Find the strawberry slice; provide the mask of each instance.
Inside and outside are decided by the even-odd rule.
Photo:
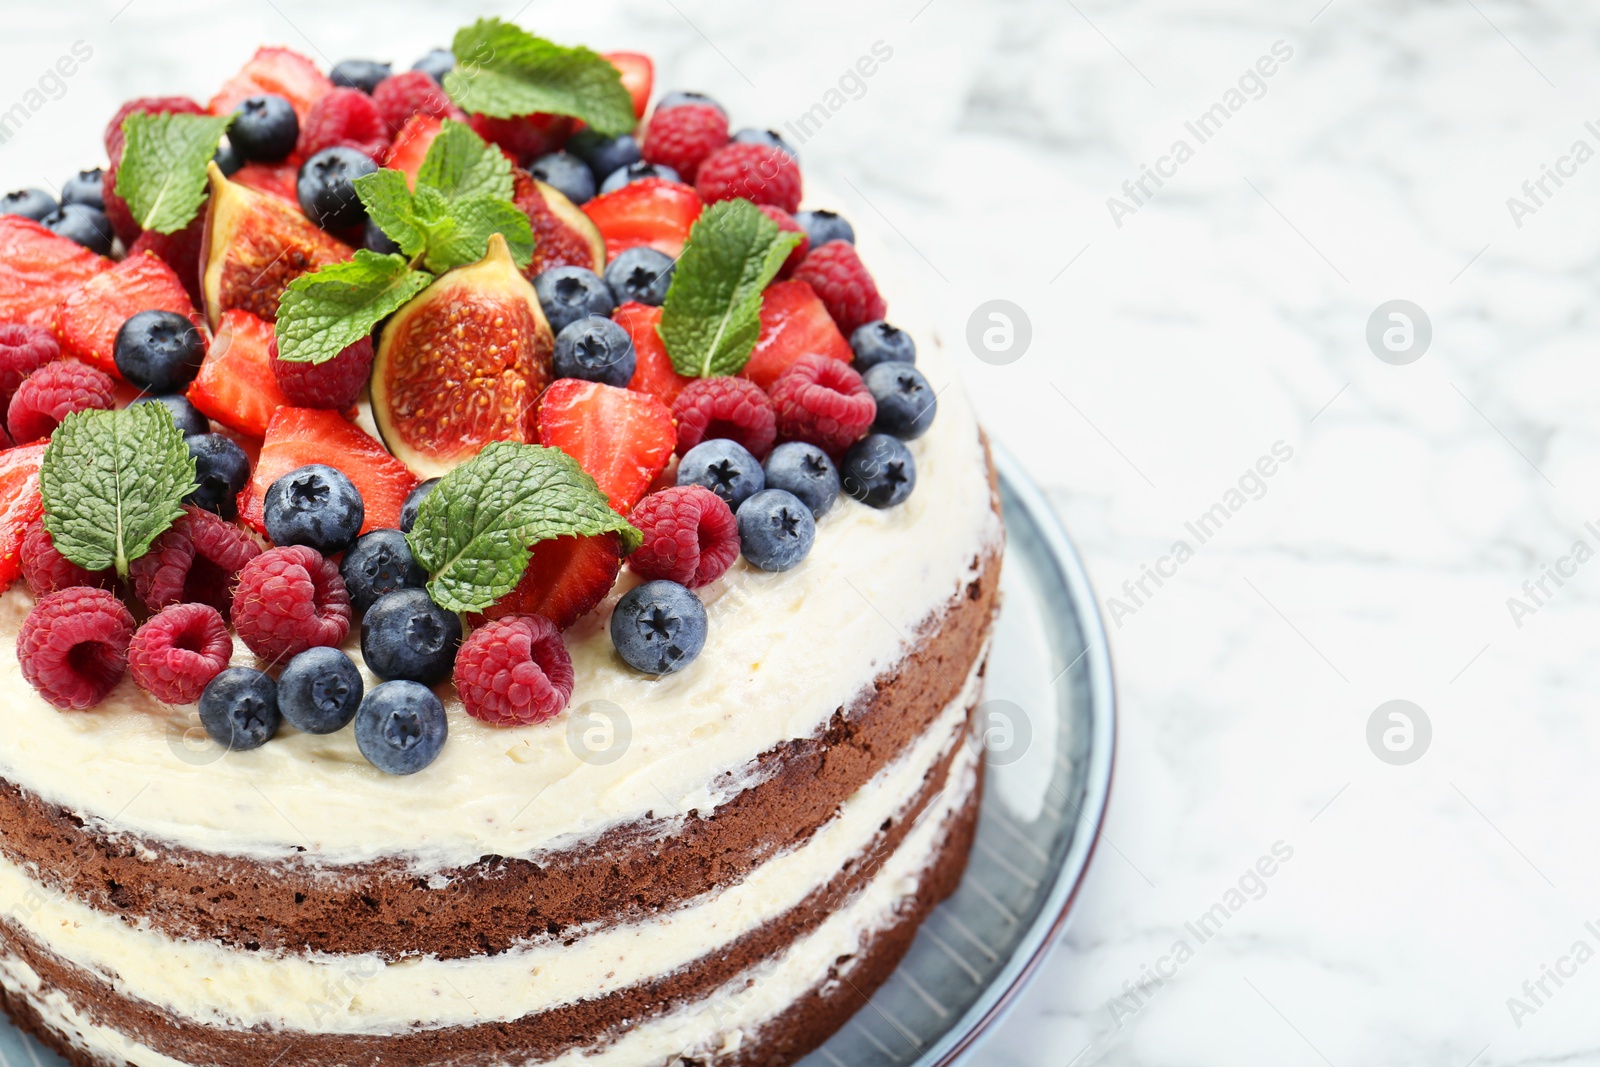
[[[741,375],[767,390],[801,355],[814,354],[849,362],[854,358],[849,343],[836,326],[826,307],[809,284],[803,281],[783,281],[770,286],[763,292],[760,316],[761,328],[755,348]]]
[[[602,54],[619,71],[623,85],[632,97],[636,118],[642,118],[647,109],[653,86],[654,69],[652,60],[647,55],[631,52],[611,52]]]
[[[113,357],[114,341],[123,324],[136,313],[148,310],[170,311],[187,316],[199,327],[203,322],[175,271],[153,253],[143,251],[93,278],[65,299],[57,310],[54,331],[64,355],[74,357],[120,378]]]
[[[353,482],[366,504],[363,533],[382,528],[397,528],[404,499],[416,486],[419,480],[375,439],[337,412],[318,409],[283,407],[271,417],[250,484],[240,495],[238,505],[241,519],[265,534],[262,501],[268,488],[280,477],[308,464],[325,464],[341,471]]]
[[[629,390],[650,394],[670,407],[679,394],[693,379],[676,373],[657,329],[661,320],[662,308],[629,301],[617,309],[612,317],[629,335],[633,342],[637,357],[636,371],[628,385]]]
[[[559,629],[566,629],[601,603],[614,585],[621,567],[621,542],[617,534],[608,533],[595,536],[566,536],[543,541],[533,546],[528,569],[515,589],[485,611],[482,617],[491,620],[517,614],[536,614],[549,618]]]
[[[385,167],[406,173],[409,185],[414,189],[417,175],[431,145],[442,130],[442,119],[422,113],[416,113],[408,120],[396,136],[383,163]]]
[[[21,548],[27,529],[44,514],[39,488],[39,471],[48,442],[35,444],[0,452],[0,592],[5,592],[21,573]]]
[[[52,327],[56,306],[90,279],[112,267],[112,261],[53,233],[34,221],[18,216],[0,216],[0,321],[19,322],[48,329]]]
[[[615,510],[624,514],[641,498],[646,488],[669,460],[676,445],[676,430],[670,409],[659,400],[647,394],[578,379],[560,379],[547,389],[540,399],[536,419],[540,443],[566,451],[597,482]]]
[[[288,98],[303,125],[314,104],[335,87],[310,59],[288,49],[263,46],[239,72],[227,82],[209,102],[208,109],[212,115],[229,115],[246,98],[262,94],[273,94]]]
[[[129,248],[128,258],[132,259],[148,251],[160,257],[176,274],[195,307],[201,306],[203,300],[200,281],[200,259],[203,243],[205,216],[203,211],[184,229],[171,234],[165,234],[152,230],[141,233]]]
[[[292,161],[277,164],[249,163],[242,167],[230,179],[243,186],[274,195],[298,207],[298,175],[300,164]]]
[[[583,205],[583,210],[595,223],[605,240],[608,260],[629,247],[647,245],[674,257],[680,254],[694,222],[699,218],[704,206],[694,189],[686,185],[657,178],[649,178],[629,184],[621,189],[592,199]]]
[[[271,366],[270,348],[274,333],[273,325],[246,311],[232,309],[225,312],[196,379],[188,391],[188,398],[202,413],[238,432],[260,439],[266,432],[274,412],[287,404]]]

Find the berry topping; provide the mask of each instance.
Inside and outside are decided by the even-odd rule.
[[[606,192],[585,204],[582,209],[596,225],[605,241],[607,256],[614,257],[627,248],[645,244],[675,258],[681,253],[694,223],[703,211],[704,204],[693,188],[680,183],[659,178],[648,178],[632,182],[614,191]]]
[[[381,82],[373,91],[372,100],[389,130],[397,132],[403,129],[414,116],[420,114],[431,118],[464,117],[445,94],[436,80],[425,72],[413,71],[394,75]]]
[[[541,445],[563,449],[598,483],[613,508],[625,515],[672,456],[677,437],[671,410],[649,395],[602,384],[565,378],[554,383],[540,398],[536,422]]]
[[[442,85],[443,79],[456,65],[456,57],[452,51],[440,48],[431,50],[415,63],[411,70],[427,74],[436,84]]]
[[[271,677],[260,671],[248,668],[229,668],[217,675],[205,688],[200,698],[198,711],[201,724],[213,741],[232,751],[246,751],[262,746],[277,733],[282,721],[277,699],[277,685]]]
[[[640,246],[624,250],[609,263],[603,275],[618,305],[633,302],[646,305],[659,306],[663,304],[672,281],[676,262],[673,258],[653,248]]]
[[[534,288],[551,330],[558,334],[574,321],[591,316],[609,317],[615,305],[611,291],[602,278],[593,271],[577,266],[559,266],[544,272],[534,279]]]
[[[48,230],[102,256],[109,256],[116,235],[109,217],[105,212],[79,204],[66,204],[39,221]]]
[[[765,487],[764,473],[761,464],[742,446],[731,440],[719,438],[703,442],[683,456],[678,468],[677,481],[678,486],[697,485],[710,490],[736,510],[747,498]]]
[[[108,587],[115,578],[113,571],[91,572],[67,559],[56,550],[51,535],[45,528],[42,517],[29,524],[21,544],[21,572],[36,598],[76,586]]]
[[[576,156],[590,167],[597,182],[617,170],[641,161],[639,144],[633,135],[625,134],[615,137],[607,137],[591,129],[584,129],[573,136],[564,149]]]
[[[401,508],[398,527],[402,532],[409,533],[415,524],[421,503],[439,483],[440,478],[430,478],[418,484],[407,494]]]
[[[536,113],[512,118],[497,118],[481,114],[473,114],[468,121],[472,129],[485,140],[502,148],[515,162],[520,163],[546,154],[559,148],[570,133],[573,120],[564,116]]]
[[[780,231],[800,235],[801,240],[791,251],[778,273],[777,278],[788,278],[804,259],[810,248],[810,238],[789,213],[778,207],[771,205],[759,205],[759,210],[779,226]]]
[[[541,156],[530,163],[528,169],[533,177],[554,187],[576,205],[580,205],[593,197],[597,190],[595,177],[588,164],[569,152],[563,150]]]
[[[796,213],[794,217],[796,221],[808,235],[812,246],[817,247],[832,241],[843,241],[854,245],[855,237],[853,226],[842,216],[830,210],[811,210]]]
[[[333,88],[332,82],[322,73],[314,62],[302,55],[280,47],[263,47],[258,50],[237,75],[230,79],[209,103],[208,110],[212,115],[227,115],[248,97],[265,94],[281,96],[291,103],[297,115],[303,118],[318,99]]]
[[[655,164],[643,161],[638,161],[612,171],[601,181],[600,193],[612,193],[631,184],[651,179],[675,183],[682,183],[682,178],[675,169],[664,164]]]
[[[793,156],[779,148],[761,144],[737,143],[720,148],[701,164],[694,182],[697,192],[706,203],[734,199],[747,199],[759,205],[774,205],[791,214],[798,209],[802,195],[802,182],[799,168]]]
[[[763,465],[767,488],[784,490],[794,495],[810,509],[814,518],[819,519],[831,509],[840,494],[840,481],[837,469],[829,455],[815,445],[802,442],[787,442],[776,447]]]
[[[877,433],[865,437],[850,448],[841,464],[841,486],[845,494],[870,506],[881,509],[896,505],[908,498],[915,486],[916,476],[915,463],[907,447],[898,439],[886,434]]]
[[[160,114],[180,114],[199,115],[207,113],[196,101],[186,97],[145,97],[132,100],[119,107],[103,131],[103,139],[108,157],[115,163],[121,159],[125,137],[123,125],[127,117],[135,113]]]
[[[884,317],[886,304],[852,245],[842,241],[832,241],[813,249],[795,272],[794,279],[808,282],[820,297],[841,331],[848,335],[862,325]]]
[[[792,494],[780,489],[768,489],[751,496],[738,509],[737,522],[742,552],[752,565],[767,571],[784,571],[796,566],[809,553],[815,538],[815,523],[809,507]]]
[[[352,620],[348,593],[336,566],[313,549],[303,546],[287,546],[267,550],[246,564],[240,573],[232,609],[232,620],[239,637],[259,657],[272,662],[285,661],[312,647],[340,645],[348,634]]]
[[[540,615],[515,615],[491,622],[475,631],[462,646],[453,672],[456,686],[465,710],[476,719],[500,726],[532,725],[550,719],[567,706],[576,680],[571,658],[554,623]]]
[[[914,364],[916,359],[916,344],[910,334],[880,319],[860,326],[851,334],[850,341],[855,367],[862,375],[879,364],[887,362],[899,362]]]
[[[803,355],[773,384],[771,392],[779,434],[786,440],[799,440],[814,444],[835,456],[864,434],[875,419],[876,405],[860,376],[845,363],[815,355]]]
[[[37,221],[41,221],[56,211],[60,205],[52,195],[36,188],[29,188],[8,193],[0,197],[0,215],[14,215]]]
[[[786,281],[771,285],[763,293],[760,315],[761,329],[756,345],[741,374],[766,390],[802,355],[813,354],[850,362],[851,349],[822,302],[806,282]]]
[[[362,755],[380,771],[394,775],[407,775],[423,770],[437,758],[447,739],[448,721],[442,702],[427,686],[408,681],[390,681],[374,687],[361,702],[355,721],[355,737]]]
[[[367,611],[361,626],[361,647],[366,666],[381,678],[409,680],[432,686],[449,676],[462,636],[462,625],[459,617],[435,604],[423,589],[403,589],[382,597]]]
[[[770,451],[777,433],[773,404],[759,386],[742,378],[715,377],[696,379],[688,384],[673,403],[672,410],[677,422],[677,453],[682,456],[704,441],[724,438],[735,441],[759,459]]]
[[[282,96],[263,94],[247,98],[234,109],[232,123],[229,129],[229,141],[234,150],[248,162],[274,163],[284,160],[294,152],[300,135],[300,123],[293,106]]]
[[[165,609],[150,619],[136,632],[128,649],[128,667],[135,683],[162,702],[169,704],[190,704],[199,700],[204,690],[227,666],[233,652],[233,644],[226,622],[215,608],[202,604],[178,604]]]
[[[403,533],[395,529],[379,529],[363,535],[344,556],[340,568],[355,611],[364,613],[383,596],[407,588],[422,588],[428,576],[416,562]]]
[[[49,703],[62,710],[83,710],[101,703],[126,673],[129,644],[134,634],[134,619],[116,595],[101,589],[74,587],[48,595],[39,601],[24,621],[17,637],[17,655],[23,676]]]
[[[634,344],[637,360],[635,373],[627,386],[632,390],[649,394],[670,406],[688,383],[695,379],[677,373],[658,332],[663,310],[659,307],[630,302],[619,307],[612,319],[627,330]]]
[[[528,567],[516,588],[482,613],[486,618],[494,619],[512,615],[539,615],[549,619],[560,629],[565,630],[600,604],[613,588],[621,566],[621,543],[614,533],[590,536],[563,536],[540,541],[533,546]]]
[[[259,438],[266,432],[274,413],[287,404],[271,368],[270,348],[274,335],[274,325],[244,310],[230,309],[223,314],[197,378],[187,393],[188,398],[201,412],[227,427],[246,435]]]
[[[277,545],[305,545],[326,554],[342,552],[354,543],[364,524],[365,508],[361,495],[351,480],[339,470],[322,463],[300,467],[274,481],[264,497],[263,519],[267,534]]]
[[[184,314],[160,310],[147,310],[135,314],[122,325],[115,338],[113,352],[116,367],[124,379],[144,390],[156,393],[169,393],[184,389],[197,377],[205,355],[205,341],[200,329]]]
[[[20,443],[36,441],[48,437],[68,414],[91,409],[109,410],[115,407],[114,383],[110,376],[94,368],[74,362],[54,362],[46,365],[24,379],[9,402],[6,424],[13,439]]]
[[[103,189],[105,171],[103,167],[87,170],[82,170],[66,181],[61,188],[61,204],[76,203],[103,211],[105,207]]]
[[[113,266],[110,261],[51,232],[37,222],[13,216],[0,216],[0,321],[22,323],[43,328],[50,328],[59,304],[95,275]]]
[[[615,649],[629,665],[645,673],[660,675],[678,671],[693,661],[702,650],[707,636],[708,623],[705,608],[697,596],[682,585],[671,581],[657,580],[637,586],[622,597],[613,612],[609,628]]]
[[[37,444],[0,451],[0,591],[4,591],[22,573],[21,550],[28,528],[43,512],[39,474],[42,459],[46,445]]]
[[[364,695],[364,682],[359,670],[348,655],[336,648],[316,647],[301,653],[290,661],[278,679],[278,707],[283,716],[292,726],[306,733],[321,735],[337,732],[353,720]]]
[[[892,362],[877,365],[866,372],[862,379],[877,403],[877,415],[872,428],[874,432],[886,433],[904,440],[916,439],[926,432],[935,418],[937,407],[936,394],[924,376],[912,364]]]
[[[656,105],[656,115],[659,116],[672,109],[693,106],[711,108],[725,115],[725,110],[722,105],[709,95],[695,91],[672,90],[665,93]]]
[[[378,167],[371,157],[356,149],[340,146],[324,149],[307,159],[300,169],[297,184],[298,202],[304,214],[325,231],[339,231],[363,225],[367,219],[366,211],[354,188],[353,180],[376,172]]]
[[[276,338],[271,342],[270,353],[272,370],[281,391],[291,405],[303,408],[318,408],[344,412],[356,404],[369,379],[374,359],[374,350],[370,337],[363,337],[330,360],[320,363],[282,361],[279,357]]]
[[[264,533],[263,500],[268,488],[282,476],[307,465],[325,464],[342,472],[356,487],[364,504],[365,520],[362,531],[398,527],[401,507],[418,482],[415,476],[378,441],[334,411],[285,407],[278,411],[267,430],[249,487],[239,498],[239,511],[247,523]]]
[[[637,358],[632,341],[627,331],[607,317],[589,316],[574,321],[560,331],[555,340],[553,368],[557,378],[572,378],[603,383],[619,387],[626,387],[635,373]]]
[[[654,82],[654,64],[648,56],[632,52],[607,52],[603,56],[618,69],[623,86],[628,90],[632,98],[636,118],[642,118],[647,109]]]
[[[60,351],[57,342],[48,330],[20,323],[2,323],[0,327],[0,401],[9,402],[24,378],[45,365],[59,359]]]
[[[349,59],[337,63],[329,73],[329,77],[335,86],[359,90],[370,95],[382,81],[390,76],[392,72],[391,64],[365,59]]]
[[[696,174],[702,163],[716,151],[729,142],[728,116],[716,105],[687,103],[681,106],[657,110],[650,122],[641,149],[642,158],[649,163],[673,168],[687,184],[694,184]]]
[[[777,131],[770,129],[747,128],[735,132],[731,139],[734,143],[764,145],[779,149],[794,158],[798,158],[797,152]]]
[[[210,434],[211,428],[209,420],[180,393],[155,396],[145,396],[131,402],[130,407],[146,404],[160,404],[167,409],[175,425],[186,438]]]
[[[195,460],[197,489],[186,502],[230,520],[237,517],[237,498],[248,483],[250,475],[249,460],[242,448],[230,438],[214,433],[199,433],[185,439],[191,456]]]
[[[643,545],[629,556],[628,567],[645,579],[666,579],[694,589],[718,579],[739,556],[740,540],[734,513],[723,499],[700,485],[683,485],[647,495],[630,514],[629,521],[643,533]]]
[[[318,101],[312,108],[299,132],[296,153],[302,157],[310,157],[330,148],[339,147],[351,149],[375,160],[383,159],[392,138],[392,130],[371,97],[358,88],[336,88]]]
[[[194,312],[190,296],[172,267],[156,255],[142,250],[130,253],[127,259],[93,278],[62,302],[53,327],[65,354],[111,373],[117,372],[116,356],[117,338],[126,326],[142,314],[172,314],[188,325]],[[194,344],[193,364],[182,384],[187,385],[205,352],[204,338],[195,330],[189,343]],[[156,243],[142,239],[147,249]],[[190,267],[198,273],[197,260]]]
[[[241,528],[191,504],[183,516],[157,538],[148,551],[129,566],[135,595],[152,611],[183,602],[206,603],[225,613],[231,608],[235,578],[246,564],[261,554],[261,546]]]

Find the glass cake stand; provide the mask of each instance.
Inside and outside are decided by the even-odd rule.
[[[1043,496],[1009,454],[995,448],[1008,536],[1002,582],[1003,603],[987,674],[985,693],[987,784],[972,861],[958,893],[931,914],[899,969],[847,1026],[801,1063],[800,1067],[952,1067],[1002,1017],[1062,932],[1098,837],[1111,782],[1115,725],[1113,684],[1108,646],[1095,600],[1080,560]],[[0,1067],[65,1067],[62,1061],[0,1019]]]

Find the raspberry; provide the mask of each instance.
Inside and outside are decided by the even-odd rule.
[[[287,660],[309,648],[320,646],[336,647],[346,639],[353,619],[349,596],[337,566],[315,550],[304,546],[285,546],[265,551],[243,566],[231,611],[233,624],[241,640],[259,657],[274,662]]]
[[[191,504],[182,516],[153,543],[148,553],[133,561],[129,569],[135,593],[150,610],[157,611],[182,602],[204,603],[224,613],[232,607],[234,579],[245,564],[262,553],[261,546],[245,530]]]
[[[771,393],[779,433],[786,440],[796,440],[814,444],[836,457],[863,435],[876,418],[876,402],[858,373],[842,361],[805,353],[773,385]]]
[[[50,332],[44,329],[19,323],[2,323],[0,327],[0,400],[8,404],[23,379],[46,364],[56,361],[60,354],[59,344]]]
[[[694,182],[697,192],[706,203],[741,198],[763,205],[777,206],[791,214],[798,209],[802,196],[802,181],[798,165],[792,157],[780,149],[769,145],[746,143],[733,143],[720,148],[701,164]]]
[[[47,438],[68,414],[91,409],[109,410],[115,406],[114,383],[111,377],[102,371],[79,363],[67,361],[47,364],[24,379],[9,402],[7,422],[12,437],[21,444]]]
[[[336,88],[317,101],[301,125],[296,151],[299,156],[307,158],[325,149],[333,147],[347,147],[362,153],[375,161],[382,159],[393,136],[379,108],[366,93],[354,88]]]
[[[41,598],[21,626],[17,640],[17,653],[22,674],[49,703],[62,710],[83,710],[101,703],[126,673],[128,647],[134,632],[134,617],[116,596],[106,590],[74,587]]]
[[[777,276],[780,280],[789,277],[809,253],[810,243],[807,233],[789,213],[778,207],[771,205],[759,205],[759,210],[779,225],[779,231],[798,234],[801,239],[791,252],[778,272]]]
[[[713,106],[692,104],[657,112],[651,119],[641,147],[642,159],[654,164],[669,166],[678,172],[686,184],[693,184],[698,170],[705,160],[729,142],[728,119],[721,109]]]
[[[758,459],[764,458],[774,443],[776,431],[772,404],[762,390],[752,382],[740,378],[719,377],[696,379],[688,384],[673,403],[672,412],[677,424],[677,453],[681,456],[705,440],[726,438],[737,442]]]
[[[21,547],[21,564],[24,577],[36,597],[42,597],[75,586],[108,586],[113,576],[109,571],[91,572],[63,556],[55,549],[51,535],[45,528],[42,517],[33,521],[25,532]]]
[[[387,125],[392,135],[400,130],[413,115],[419,113],[442,118],[447,117],[465,122],[466,116],[449,99],[430,75],[421,71],[409,71],[390,76],[379,83],[374,90],[371,99],[382,119]]]
[[[544,112],[503,119],[480,114],[473,114],[468,121],[473,130],[485,140],[498,146],[517,163],[523,163],[558,149],[570,135],[573,119]]]
[[[645,497],[630,514],[629,521],[643,533],[643,544],[628,557],[628,566],[645,580],[666,579],[694,589],[709,584],[724,574],[740,554],[740,539],[734,513],[723,499],[701,485],[687,485],[665,489]]]
[[[147,621],[134,636],[128,650],[128,664],[135,683],[162,702],[169,704],[187,704],[196,702],[207,685],[226,668],[233,652],[233,643],[222,615],[213,607],[201,604],[180,604],[168,607]]]
[[[465,710],[475,718],[501,727],[540,723],[558,714],[569,702],[576,678],[571,659],[554,623],[539,615],[512,615],[475,630],[459,649],[454,670],[455,683]]]
[[[860,325],[884,319],[887,305],[851,243],[836,239],[812,250],[796,270],[793,278],[808,282],[821,300],[843,334],[849,337]]]
[[[331,360],[318,364],[284,361],[278,358],[278,344],[275,336],[269,345],[271,366],[278,385],[291,406],[344,411],[355,405],[368,381],[374,360],[374,352],[370,337],[365,337],[345,349]]]

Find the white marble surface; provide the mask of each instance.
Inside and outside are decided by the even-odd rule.
[[[1032,317],[1033,347],[1007,367],[965,357],[967,382],[995,435],[1045,483],[1106,597],[1156,561],[1278,441],[1294,450],[1289,461],[1112,634],[1122,694],[1121,749],[1109,822],[1073,925],[1038,981],[975,1059],[987,1065],[1303,1065],[1600,1063],[1600,962],[1588,961],[1536,1003],[1522,989],[1582,942],[1600,951],[1600,853],[1596,853],[1600,588],[1587,564],[1518,627],[1506,602],[1567,552],[1600,514],[1600,322],[1591,310],[1600,258],[1600,160],[1588,162],[1517,226],[1505,202],[1582,140],[1600,150],[1599,10],[1582,3],[1175,0],[726,4],[678,0],[583,4],[483,4],[556,38],[652,51],[666,83],[707,89],[750,124],[798,117],[880,40],[894,55],[801,149],[807,172],[848,193],[842,210],[897,237],[901,266],[955,345],[981,301],[1008,298]],[[0,185],[56,180],[98,159],[98,132],[115,105],[134,94],[210,91],[258,40],[285,42],[327,60],[372,53],[409,60],[473,13],[466,5],[285,0],[8,3],[0,46],[0,109],[17,99],[77,39],[95,48],[83,70],[0,151]],[[1278,40],[1294,55],[1119,229],[1105,201],[1160,156]],[[1417,302],[1433,321],[1432,348],[1406,367],[1380,362],[1363,340],[1368,315],[1395,297]],[[1407,767],[1381,763],[1364,739],[1372,710],[1395,697],[1417,702],[1434,727],[1427,755]],[[1187,929],[1279,841],[1293,853],[1203,946]],[[1124,992],[1182,939],[1196,951],[1130,1013]],[[1514,1019],[1510,996],[1538,1010]]]

